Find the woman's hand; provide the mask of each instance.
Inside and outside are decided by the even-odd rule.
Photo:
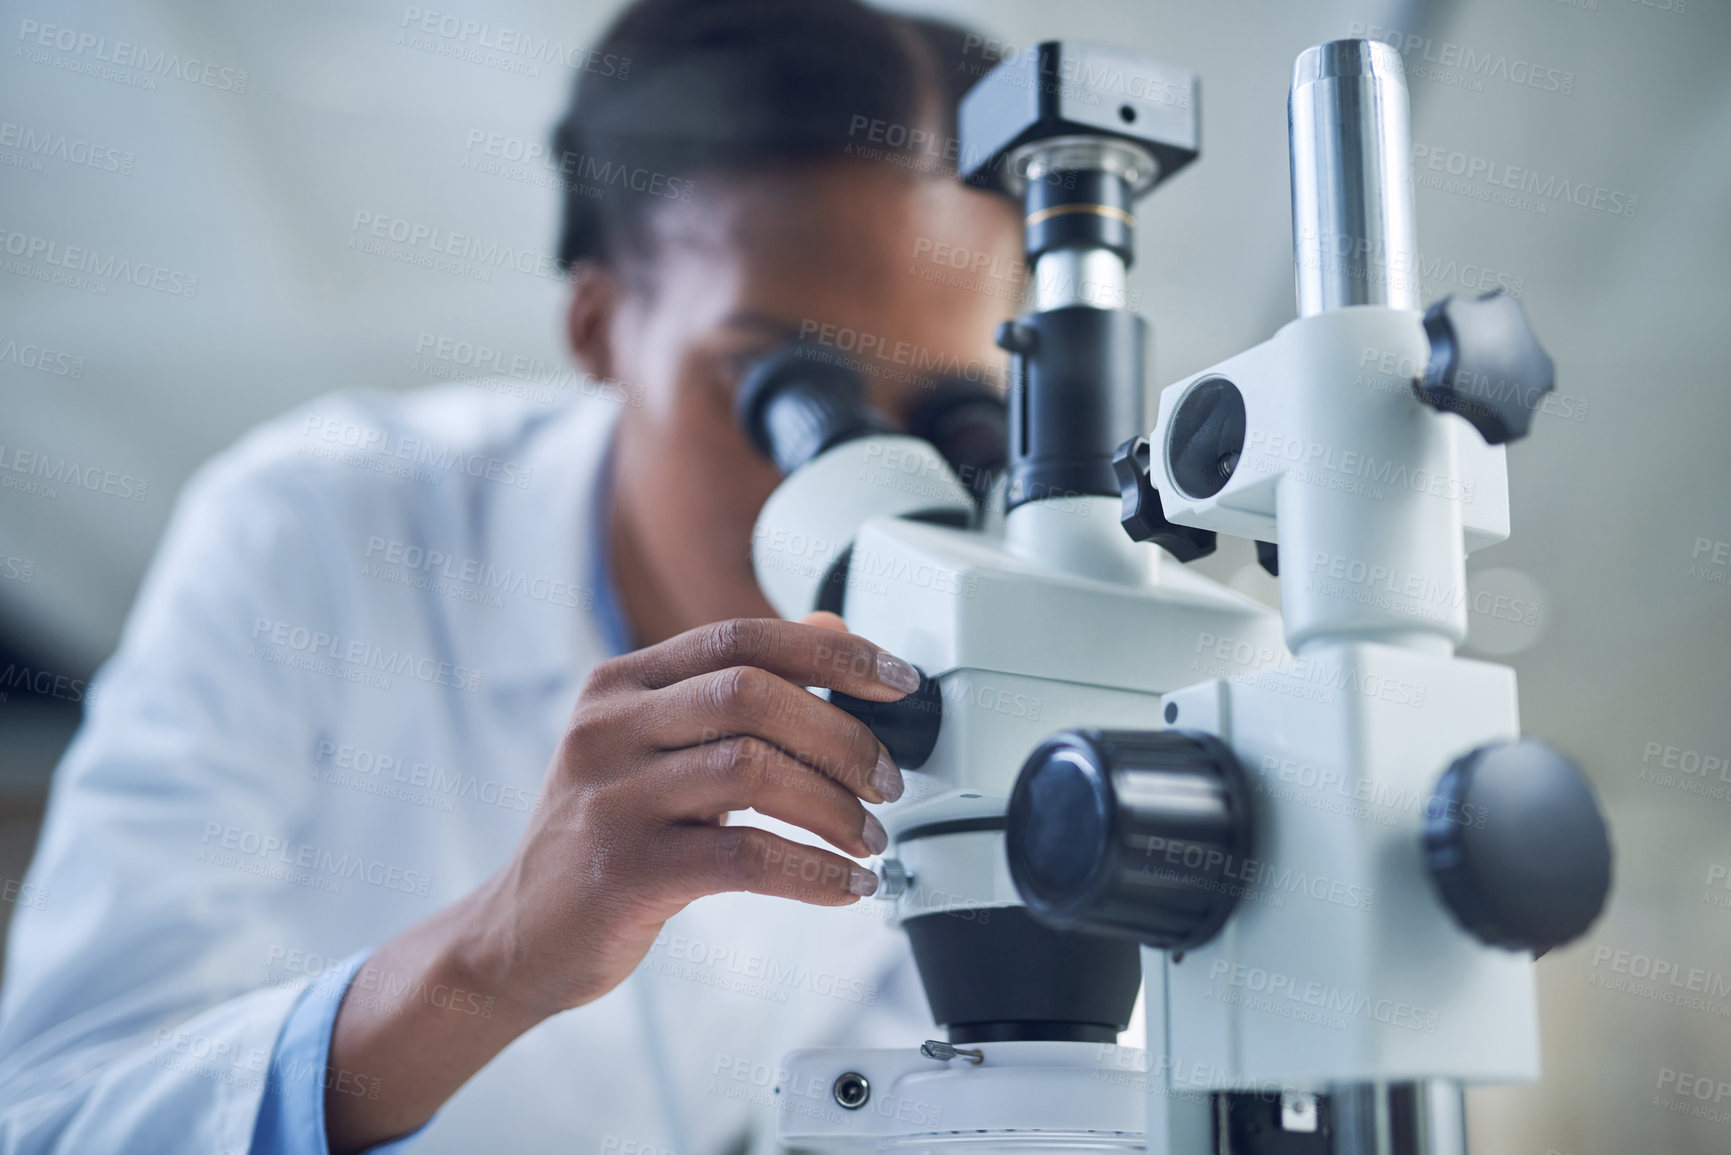
[[[727,821],[730,812],[750,809],[808,830],[851,856],[882,852],[886,833],[861,802],[893,801],[903,793],[902,775],[866,726],[803,688],[818,685],[876,701],[896,700],[918,686],[918,673],[904,661],[847,632],[834,615],[814,615],[804,623],[740,618],[700,628],[598,666],[585,685],[550,767],[527,831],[506,868],[465,899],[386,944],[368,962],[397,980],[440,982],[493,997],[495,1012],[484,1026],[416,1003],[343,1005],[333,1035],[331,1066],[340,1070],[393,1072],[376,1100],[327,1094],[327,1128],[333,1152],[359,1149],[417,1128],[469,1077],[515,1037],[554,1013],[595,1000],[621,983],[644,958],[665,921],[695,898],[723,891],[747,891],[822,905],[847,905],[876,890],[876,876],[842,855]]]
[[[598,667],[588,680],[552,764],[529,828],[508,868],[489,885],[491,915],[478,945],[499,990],[542,1016],[592,1001],[618,985],[642,960],[666,920],[695,898],[723,891],[747,891],[827,906],[850,904],[876,890],[876,876],[839,854],[793,841],[749,825],[727,825],[729,811],[754,810],[807,830],[856,858],[885,849],[885,830],[860,802],[892,801],[902,795],[902,775],[866,726],[803,688],[817,685],[880,701],[896,700],[919,683],[910,665],[839,628],[771,619],[736,619],[692,631]]]

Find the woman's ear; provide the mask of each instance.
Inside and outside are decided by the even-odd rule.
[[[573,290],[567,316],[567,336],[572,350],[583,369],[594,377],[610,380],[614,378],[615,359],[612,344],[613,327],[620,302],[618,280],[606,269],[596,262],[584,261],[574,266],[571,275]]]

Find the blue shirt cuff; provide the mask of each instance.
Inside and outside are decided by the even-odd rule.
[[[332,1069],[329,1064],[330,1046],[338,1009],[352,979],[373,952],[369,948],[350,957],[329,969],[301,993],[289,1015],[274,1050],[251,1145],[251,1155],[329,1155],[325,1113],[326,1088],[339,1093],[377,1096],[380,1080],[375,1076]],[[368,1149],[365,1155],[391,1155],[404,1151],[425,1130],[425,1126],[409,1134]]]

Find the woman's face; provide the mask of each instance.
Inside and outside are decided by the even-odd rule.
[[[1016,313],[1022,286],[1020,215],[1008,199],[968,189],[952,178],[908,174],[883,165],[850,161],[699,186],[692,202],[671,202],[650,217],[650,254],[641,276],[610,276],[605,292],[587,294],[580,283],[572,319],[573,340],[588,368],[632,387],[644,400],[623,413],[616,450],[614,531],[616,574],[652,588],[624,592],[637,632],[666,635],[723,618],[773,615],[752,574],[750,548],[755,517],[780,478],[734,423],[732,404],[743,370],[755,357],[797,337],[817,341],[855,358],[865,371],[869,399],[902,424],[939,374],[964,375],[1001,389],[1007,360],[992,342],[996,326]],[[643,622],[645,601],[653,605],[655,624]]]

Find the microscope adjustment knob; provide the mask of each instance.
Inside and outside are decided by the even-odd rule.
[[[1220,739],[1207,733],[1174,729],[1150,731],[1064,731],[1047,740],[1026,760],[1013,790],[1006,815],[1006,847],[1011,875],[1021,898],[1036,919],[1054,928],[1136,939],[1156,949],[1183,950],[1205,943],[1221,930],[1244,889],[1241,878],[1253,841],[1249,784],[1236,758]]]
[[[914,770],[923,766],[935,747],[942,720],[943,708],[942,693],[936,680],[920,671],[920,684],[914,691],[892,702],[877,702],[832,690],[828,700],[866,725],[901,769]]]
[[[1589,782],[1570,758],[1542,742],[1527,739],[1484,745],[1458,758],[1441,776],[1424,815],[1423,852],[1430,877],[1441,898],[1463,928],[1488,945],[1539,954],[1581,936],[1600,914],[1611,882],[1612,851],[1606,826]]]
[[[1424,380],[1415,386],[1421,399],[1436,409],[1464,416],[1492,446],[1524,438],[1545,394],[1555,389],[1555,366],[1533,332],[1518,301],[1499,290],[1471,299],[1451,295],[1431,305],[1424,315],[1424,328],[1431,347]]]
[[[1146,437],[1138,436],[1128,440],[1118,447],[1111,464],[1119,485],[1122,502],[1121,525],[1134,541],[1151,541],[1165,549],[1181,562],[1189,562],[1212,553],[1216,547],[1216,532],[1171,523],[1164,517],[1159,493],[1152,487],[1149,476],[1151,465],[1151,449]]]

